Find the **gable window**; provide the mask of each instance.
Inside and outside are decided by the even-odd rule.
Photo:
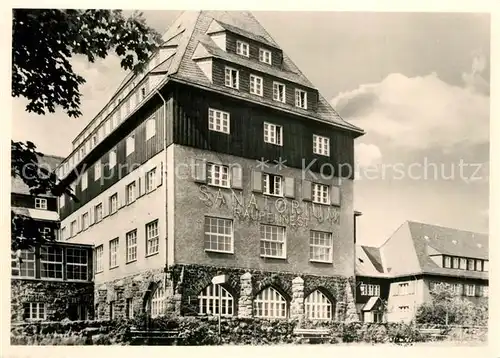
[[[102,203],[99,203],[99,204],[95,206],[94,214],[95,216],[94,220],[96,223],[102,220]]]
[[[109,153],[109,167],[110,169],[114,167],[116,164],[117,160],[117,156],[116,149],[112,149]]]
[[[328,137],[321,136],[317,135],[313,135],[313,153],[325,156],[330,156],[330,141]]]
[[[222,187],[229,188],[230,184],[229,183],[229,167],[224,165],[209,163],[207,166],[208,173],[207,178],[208,184],[210,185]]]
[[[256,317],[265,318],[287,318],[287,302],[283,296],[275,289],[272,287],[268,287],[260,292],[254,299],[254,313]]]
[[[132,134],[132,135],[127,138],[126,143],[126,156],[130,155],[131,154],[135,151],[135,135]]]
[[[286,246],[285,227],[280,226],[261,224],[260,227],[260,255],[263,257],[282,258],[286,258]]]
[[[239,71],[235,69],[229,67],[225,67],[225,86],[237,89],[239,88]]]
[[[85,230],[89,227],[89,216],[88,212],[87,212],[82,215],[82,229]]]
[[[312,200],[314,203],[323,204],[330,204],[330,198],[329,189],[330,189],[328,185],[313,183],[312,186]]]
[[[281,126],[266,122],[264,122],[264,142],[273,144],[281,146],[283,145],[283,139],[282,141],[283,134],[283,130],[282,126]]]
[[[147,140],[153,137],[156,133],[156,121],[154,117],[152,118],[150,118],[146,123],[146,140]]]
[[[229,219],[210,217],[206,216],[204,224],[204,249],[207,251],[212,251],[228,253],[233,253],[233,221]]]
[[[40,255],[41,271],[40,273],[42,278],[62,279],[63,264],[62,248],[58,247],[48,246],[43,246],[40,250]]]
[[[128,204],[132,203],[135,199],[136,185],[135,181],[126,186],[126,203]]]
[[[104,267],[103,262],[104,250],[103,245],[101,245],[95,248],[95,267],[96,273],[102,272]]]
[[[219,315],[219,305],[220,307],[220,312],[221,316],[232,316],[234,304],[233,297],[225,288],[219,285],[211,284],[202,290],[198,296],[199,306],[198,313],[204,315]]]
[[[33,249],[26,249],[19,252],[19,259],[16,254],[11,254],[11,272],[12,276],[34,278],[35,276],[35,253]]]
[[[333,242],[331,233],[311,230],[309,244],[310,242],[310,261],[314,261],[325,262],[331,263],[333,261],[332,256],[332,252]]]
[[[47,208],[47,199],[41,198],[35,198],[35,208],[37,209],[41,209],[46,210]]]
[[[237,54],[249,57],[249,44],[245,42],[239,41],[237,41],[236,44],[236,50]]]
[[[259,61],[262,62],[269,64],[272,64],[272,56],[271,51],[260,48],[259,51]]]
[[[305,314],[307,319],[314,320],[332,320],[332,311],[333,306],[330,300],[319,290],[316,290],[309,294],[306,298],[304,302]]]
[[[211,109],[210,107],[209,112],[209,128],[210,130],[224,133],[229,134],[230,132],[230,116],[228,112],[224,112],[219,110]]]
[[[109,243],[109,265],[110,269],[118,266],[118,256],[119,242],[119,238],[114,238],[116,239],[112,239]]]
[[[153,169],[146,173],[146,186],[145,188],[147,193],[148,192],[153,191],[156,186],[156,168],[153,168]]]
[[[307,109],[307,92],[297,89],[295,91],[295,105],[300,108]]]
[[[252,75],[250,75],[250,93],[255,94],[261,96],[263,95],[263,78],[258,76]]]
[[[147,255],[151,255],[159,252],[159,239],[158,226],[158,222],[157,220],[155,221],[150,223],[146,225],[146,253]]]
[[[101,178],[101,160],[99,160],[95,163],[94,168],[94,180],[99,180],[97,179]]]
[[[88,261],[87,250],[82,249],[78,248],[66,248],[66,260],[67,280],[75,280],[86,281],[88,278]]]
[[[24,312],[24,318],[28,320],[45,320],[46,318],[46,305],[45,303],[35,302],[27,302],[23,304]]]
[[[444,256],[444,267],[447,268],[451,268],[451,257],[449,256]]]
[[[70,236],[72,237],[76,235],[77,231],[77,221],[75,220],[73,220],[70,225]]]
[[[118,198],[117,193],[114,193],[109,199],[109,211],[111,215],[117,211]]]
[[[137,259],[137,230],[129,231],[126,235],[126,243],[127,259],[127,263],[134,261]]]
[[[273,99],[274,101],[278,101],[284,103],[286,102],[286,88],[284,84],[277,82],[273,82]]]
[[[283,196],[283,179],[281,176],[269,174],[263,174],[263,190],[264,194],[268,195],[279,196]]]
[[[475,285],[473,284],[466,284],[465,287],[465,295],[470,297],[475,296]]]

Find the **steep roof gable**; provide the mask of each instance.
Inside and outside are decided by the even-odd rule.
[[[47,155],[43,156],[38,156],[38,163],[41,167],[50,171],[55,171],[59,164],[65,159],[57,156]],[[11,177],[11,193],[18,194],[30,195],[29,188],[22,179],[16,176],[17,177]],[[50,195],[46,195],[42,194],[38,196],[52,196]]]

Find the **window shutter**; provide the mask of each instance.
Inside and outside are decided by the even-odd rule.
[[[305,201],[312,201],[312,182],[307,180],[303,180],[302,185],[302,199]]]
[[[147,177],[147,173],[141,178],[140,182],[139,182],[141,195],[147,194],[146,193],[146,189]]]
[[[340,206],[340,188],[337,186],[332,186],[334,185],[330,186],[330,196],[331,204],[335,205]]]
[[[144,192],[143,187],[142,189],[143,182],[142,184],[143,180],[141,177],[139,177],[137,183],[137,197],[139,198]]]
[[[257,192],[262,192],[262,172],[253,170],[255,171],[252,172],[252,191]]]
[[[231,180],[231,186],[234,188],[238,189],[242,189],[242,170],[241,166],[237,165],[232,167]]]
[[[95,209],[92,205],[89,210],[89,225],[93,225],[95,221]]]
[[[199,159],[195,159],[194,162],[194,178],[195,182],[204,183],[206,183],[207,180],[206,175],[207,174],[206,169],[206,162],[203,160]]]
[[[77,218],[77,231],[78,233],[82,231],[82,219],[81,215],[78,215]]]
[[[159,167],[156,168],[156,181],[157,187],[162,185],[163,173],[163,162],[161,162]]]
[[[290,198],[294,198],[295,196],[295,179],[292,177],[286,177],[285,180],[285,188],[284,193],[286,197]]]

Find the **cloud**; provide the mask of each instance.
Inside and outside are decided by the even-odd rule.
[[[490,84],[483,76],[484,71],[486,70],[488,65],[486,57],[481,50],[479,50],[474,52],[474,59],[473,57],[471,72],[462,74],[462,79],[465,83],[466,87],[473,91],[481,93],[489,96],[490,92]]]
[[[434,147],[443,149],[488,143],[489,139],[489,96],[470,86],[460,87],[451,85],[443,81],[434,73],[426,76],[409,78],[401,74],[389,74],[381,83],[363,85],[353,91],[342,93],[332,100],[333,106],[344,118],[361,127],[373,138],[377,137],[379,143],[390,144],[392,148],[427,149]],[[477,75],[479,69],[484,68],[479,59],[476,64],[476,72],[470,73]]]
[[[362,143],[358,143],[355,147],[355,154],[356,164],[361,167],[368,167],[374,165],[379,164],[382,157],[382,154],[379,147],[377,145],[371,144]]]

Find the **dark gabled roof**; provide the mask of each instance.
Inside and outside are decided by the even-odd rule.
[[[377,271],[382,273],[385,271],[384,270],[380,253],[379,249],[375,247],[363,246],[362,247],[368,257]]]
[[[379,249],[378,248],[361,245],[356,245],[355,266],[355,272],[357,276],[376,277],[389,277],[388,273],[384,272],[384,269]]]
[[[228,24],[223,22],[219,20],[214,20],[218,24],[225,30],[233,33],[262,43],[275,48],[280,49],[279,45],[266,33],[268,32],[263,33],[259,30],[261,30],[260,24],[244,21],[240,23],[242,26],[246,26],[248,29],[248,31]],[[248,20],[252,19],[256,21],[250,13],[248,13]],[[260,32],[262,34],[256,34]]]
[[[56,156],[50,155],[46,155],[42,156],[38,156],[38,163],[41,167],[50,171],[51,172],[56,170],[59,165],[64,159],[64,158]],[[30,195],[29,188],[20,177],[11,177],[11,193],[19,194]],[[50,195],[38,195],[41,196],[52,196]]]

